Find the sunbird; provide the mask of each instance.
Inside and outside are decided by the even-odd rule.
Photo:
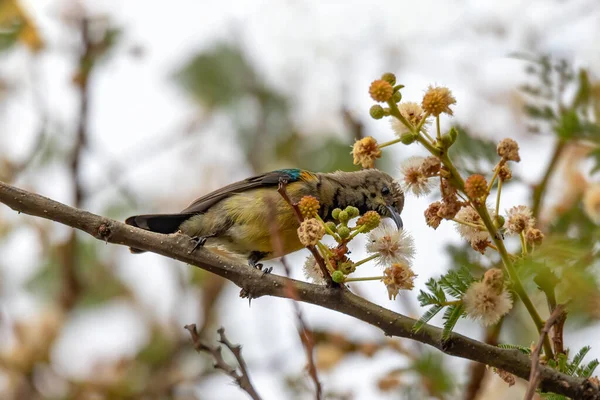
[[[287,182],[285,188],[290,200],[295,204],[304,196],[314,196],[320,203],[318,214],[325,221],[331,221],[334,208],[357,207],[362,215],[368,211],[375,211],[383,217],[391,218],[400,230],[402,226],[401,214],[404,204],[404,194],[399,184],[390,175],[375,169],[370,169],[353,172],[315,173],[299,169],[282,169],[256,176],[231,184],[197,199],[181,212],[173,214],[153,214],[132,216],[126,219],[127,224],[150,231],[167,234],[178,232],[188,235],[199,245],[223,246],[226,251],[246,258],[251,267],[261,268],[259,261],[277,257],[273,249],[270,224],[276,223],[283,243],[283,253],[288,254],[302,248],[297,232],[299,224],[294,210],[277,191],[281,181]],[[142,250],[130,249],[136,254]]]

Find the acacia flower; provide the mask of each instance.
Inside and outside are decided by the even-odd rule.
[[[323,225],[318,220],[314,218],[310,218],[303,221],[297,231],[300,242],[305,246],[316,245],[319,240],[325,235],[325,229]]]
[[[460,221],[467,223],[465,224],[459,223],[457,222],[456,228],[460,235],[472,243],[479,242],[487,240],[489,233],[483,225],[480,217],[474,208],[470,207],[462,207],[458,213],[457,213],[455,218]]]
[[[408,263],[395,263],[390,267],[386,268],[384,271],[384,276],[382,280],[388,291],[389,300],[395,300],[400,290],[411,290],[414,286],[414,280],[416,276],[410,267]]]
[[[507,233],[512,234],[519,234],[524,231],[534,226],[535,220],[532,215],[532,211],[527,207],[523,205],[513,207],[507,211],[507,216],[505,225],[507,230]]]
[[[401,179],[400,179],[404,191],[410,191],[417,197],[428,194],[432,191],[433,184],[423,170],[422,167],[425,157],[413,156],[404,161],[400,167]]]
[[[397,230],[394,226],[387,224],[382,224],[370,232],[367,239],[366,249],[368,253],[372,253],[379,254],[378,262],[382,265],[388,265],[396,263],[403,263],[410,264],[414,256],[415,251],[414,246],[414,240],[406,230]]]
[[[305,277],[311,281],[316,284],[320,284],[322,285],[326,283],[321,270],[314,256],[311,255],[306,258],[303,268]]]
[[[425,115],[420,105],[414,102],[406,102],[398,104],[398,109],[401,115],[416,128],[419,125]],[[406,125],[396,118],[391,118],[391,126],[393,131],[396,136],[401,137],[403,133],[406,133],[411,131]]]
[[[371,83],[369,90],[372,99],[378,102],[385,102],[391,99],[393,95],[393,88],[391,84],[387,81],[380,79],[381,80],[376,80]]]
[[[355,142],[351,153],[353,156],[353,165],[360,165],[364,168],[374,168],[374,163],[376,159],[381,157],[382,152],[378,145],[377,141],[373,137],[369,136]]]
[[[519,151],[519,147],[517,142],[509,138],[504,138],[497,146],[497,152],[499,156],[506,160],[518,162],[520,161]]]
[[[451,105],[456,104],[456,100],[449,89],[446,87],[436,87],[430,86],[423,97],[421,105],[424,111],[436,117],[443,113],[453,116],[453,112],[450,108]]]
[[[477,320],[484,326],[488,326],[496,324],[502,316],[506,315],[511,309],[513,304],[512,299],[507,291],[503,287],[503,275],[501,270],[493,269],[486,272],[483,280],[478,282],[474,282],[467,290],[462,300],[467,314],[470,318]]]

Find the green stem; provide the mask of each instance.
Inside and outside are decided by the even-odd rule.
[[[513,288],[515,292],[521,300],[532,318],[539,333],[543,329],[544,323],[528,295],[525,290],[516,270],[513,265],[512,260],[505,246],[503,241],[498,234],[485,204],[474,204],[475,209],[477,210],[485,226],[489,232],[492,240],[497,248],[507,272],[513,284]],[[442,162],[450,172],[452,181],[459,190],[464,192],[464,181],[455,166],[446,154],[442,154],[440,158]],[[544,340],[544,348],[545,352],[549,358],[553,358],[553,352],[549,340],[546,335],[546,340]]]
[[[475,205],[476,208],[490,234],[492,240],[496,246],[513,285],[513,288],[525,306],[533,320],[539,333],[541,333],[544,326],[544,322],[540,316],[524,288],[516,270],[514,267],[508,252],[505,247],[503,240],[498,237],[496,228],[493,223],[491,218],[485,205]],[[544,341],[544,350],[549,359],[554,357],[551,345],[547,335]]]
[[[355,263],[354,264],[355,267],[357,267],[365,263],[380,257],[380,254],[374,254],[366,258]]]
[[[487,190],[487,194],[486,197],[490,193],[493,187],[495,181],[498,175],[500,168],[500,164],[497,164],[494,170],[494,174],[493,175],[490,183]],[[500,181],[499,182],[500,184]]]
[[[336,241],[337,243],[341,243],[342,240],[341,239],[336,233],[331,230],[318,214],[316,214],[316,218],[321,222],[325,229],[326,233],[333,237]]]
[[[400,138],[379,144],[378,146],[380,149],[397,143],[401,142],[401,140]]]
[[[347,237],[346,242],[348,242],[351,240],[359,234],[363,232],[365,228],[365,225],[361,225],[359,228],[352,232],[348,238]]]
[[[332,254],[328,247],[327,247],[320,242],[317,242],[317,246],[322,255],[325,261],[328,271],[329,269],[330,274],[334,272],[335,271],[333,267],[330,263],[330,257]]]
[[[447,306],[460,305],[462,302],[462,300],[457,300],[453,301],[447,301],[439,304],[442,306]]]
[[[350,278],[346,278],[343,283],[350,282],[369,281],[377,280],[381,280],[385,277],[381,276],[377,276],[373,277],[362,277]]]
[[[451,220],[457,223],[465,225],[476,229],[480,229],[484,230],[485,228],[485,226],[468,222],[454,218]]]
[[[499,214],[499,209],[501,196],[502,184],[503,183],[501,179],[498,182],[498,186],[496,199],[495,214],[497,217]]]
[[[436,118],[436,122],[437,138],[440,142],[441,140],[441,132],[440,121],[439,114]]]
[[[524,231],[521,231],[519,237],[520,235],[520,239],[522,248],[522,255],[525,256],[527,255],[528,251],[526,242],[525,235]]]

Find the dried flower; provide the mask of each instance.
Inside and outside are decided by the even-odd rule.
[[[532,228],[535,223],[535,219],[533,218],[531,210],[525,206],[521,205],[512,207],[507,213],[506,224],[507,233],[512,234],[519,234],[523,231],[527,229]]]
[[[584,210],[588,217],[596,224],[600,224],[600,184],[590,184],[587,188],[583,196],[583,200]]]
[[[517,142],[510,138],[506,138],[499,142],[497,148],[497,152],[499,156],[506,160],[518,162],[520,161],[519,151],[519,147]]]
[[[369,136],[355,142],[351,153],[353,156],[353,163],[356,165],[360,165],[364,168],[374,168],[374,163],[376,159],[381,157],[382,152],[378,145],[376,140],[373,137]]]
[[[320,207],[320,203],[315,197],[311,196],[303,196],[298,204],[299,209],[302,215],[305,219],[314,217],[317,213]]]
[[[502,369],[496,368],[492,369],[503,381],[507,383],[509,387],[512,387],[516,382],[515,376],[512,374]]]
[[[380,79],[381,80],[376,80],[371,83],[369,90],[372,99],[378,102],[385,102],[391,99],[393,94],[393,89],[392,85],[388,82]]]
[[[359,226],[364,226],[363,232],[368,232],[378,227],[380,223],[381,219],[380,215],[375,211],[368,211],[362,216],[357,220],[356,225]]]
[[[484,176],[479,174],[474,174],[469,176],[465,182],[465,193],[472,199],[478,199],[484,196],[487,192],[487,182]]]
[[[456,194],[457,192],[456,188],[452,185],[448,179],[441,179],[440,190],[444,201],[447,201],[448,198],[456,198]],[[443,174],[445,170],[446,171],[447,171],[445,167],[442,167],[439,174]]]
[[[441,205],[440,201],[437,201],[429,205],[429,206],[424,213],[427,225],[435,229],[441,224],[442,218],[438,215]]]
[[[501,181],[508,181],[508,180],[512,179],[512,173],[509,167],[505,164],[499,167],[498,176]]]
[[[297,231],[300,242],[305,246],[316,245],[320,239],[324,236],[325,232],[325,228],[318,220],[314,218],[310,218],[303,221]]]
[[[390,267],[386,268],[384,271],[384,276],[382,280],[388,291],[388,295],[390,300],[394,299],[395,300],[400,290],[411,290],[414,286],[414,280],[416,276],[410,267],[407,263],[395,263]]]
[[[487,240],[475,241],[471,241],[471,247],[476,251],[482,254],[485,254],[485,252],[489,246],[490,242],[490,241],[486,239]]]
[[[422,100],[422,107],[424,111],[436,117],[443,113],[453,116],[453,112],[450,108],[451,105],[456,104],[456,100],[449,89],[445,87],[436,87],[430,86],[426,92]]]
[[[450,220],[454,219],[463,206],[463,203],[459,201],[456,197],[452,198],[447,198],[441,205],[438,211],[438,216],[443,219]]]
[[[366,249],[368,253],[375,253],[380,255],[378,260],[381,265],[389,265],[395,263],[404,263],[408,264],[412,261],[415,252],[413,239],[406,230],[397,230],[395,227],[388,224],[382,224],[377,228],[370,232],[367,240]]]
[[[313,283],[322,285],[326,283],[322,273],[321,269],[313,255],[311,255],[306,258],[303,268],[305,277],[313,282]]]
[[[437,176],[439,174],[441,167],[441,163],[440,159],[434,156],[430,156],[425,158],[422,163],[421,168],[424,174],[429,177]]]
[[[498,268],[493,268],[486,271],[484,275],[483,281],[494,293],[499,294],[502,292],[504,285],[504,275],[502,270]]]
[[[400,167],[400,171],[402,176],[401,180],[404,192],[410,191],[417,197],[430,193],[433,185],[421,168],[425,159],[423,157],[413,156],[403,162]]]
[[[467,315],[473,319],[479,320],[483,326],[488,326],[496,324],[500,318],[509,312],[512,307],[513,302],[508,292],[503,290],[500,294],[496,293],[495,289],[487,285],[483,280],[479,282],[474,282],[467,290],[463,297],[463,301]]]
[[[525,236],[526,238],[527,243],[531,245],[539,245],[543,242],[544,234],[539,229],[535,228],[529,228],[526,232]]]
[[[398,109],[400,113],[413,127],[417,127],[421,122],[424,116],[425,116],[423,110],[420,105],[414,102],[405,102],[398,105]],[[392,118],[390,123],[394,132],[396,136],[401,137],[403,133],[411,132],[411,129],[402,122],[396,118]]]
[[[485,227],[482,224],[481,219],[476,210],[471,207],[463,207],[456,215],[456,219],[467,224],[457,223],[456,228],[460,235],[472,243],[487,240],[489,234]]]

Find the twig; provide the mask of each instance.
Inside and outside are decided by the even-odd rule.
[[[246,392],[253,400],[262,400],[256,391],[251,382],[245,361],[241,353],[241,346],[232,344],[225,335],[225,331],[223,327],[218,329],[219,339],[218,341],[229,349],[236,359],[240,369],[239,373],[236,368],[229,365],[223,358],[220,346],[210,346],[202,342],[196,328],[196,324],[193,324],[183,327],[190,332],[194,349],[199,352],[205,352],[211,355],[215,359],[214,367],[223,371],[232,378],[233,378],[240,388]]]
[[[564,150],[566,145],[565,141],[559,139],[559,140],[556,144],[552,155],[542,179],[534,188],[532,198],[532,216],[538,220],[541,209],[545,192],[550,179],[557,165],[558,161]]]
[[[312,332],[305,321],[303,314],[298,301],[300,298],[295,287],[292,282],[290,278],[286,283],[294,309],[298,326],[298,330],[301,341],[306,353],[308,370],[309,374],[315,385],[315,400],[322,400],[322,387],[318,377],[318,374],[314,357],[314,338]],[[267,205],[270,210],[270,233],[272,245],[275,254],[280,258],[285,270],[286,276],[291,278],[291,271],[284,254],[283,241],[276,222],[276,210],[274,202],[268,198]],[[284,195],[287,197],[284,186]]]
[[[267,295],[285,298],[291,298],[287,286],[294,285],[300,301],[337,311],[365,322],[382,330],[385,335],[409,338],[432,346],[449,355],[461,357],[502,369],[524,379],[530,376],[531,360],[519,351],[503,349],[485,344],[453,332],[448,339],[442,341],[442,330],[427,323],[418,333],[412,331],[415,320],[382,307],[339,287],[329,287],[293,280],[272,274],[267,275],[240,262],[225,261],[206,249],[200,248],[191,254],[192,244],[187,236],[178,234],[167,235],[150,232],[104,217],[65,205],[34,193],[0,182],[0,201],[18,212],[55,221],[83,231],[102,241],[153,252],[203,269],[221,276],[252,293],[255,298]],[[583,378],[570,376],[545,366],[539,366],[540,376],[540,387],[544,390],[583,400],[600,400],[600,389]]]
[[[315,259],[321,270],[323,277],[329,286],[336,286],[332,279],[327,267],[325,261],[318,251],[315,246],[311,245],[306,247],[311,253]],[[287,193],[286,188],[288,182],[284,179],[280,179],[278,190],[278,192],[282,197],[293,209],[300,224],[303,220],[304,219],[299,209],[298,205],[292,202]]]
[[[529,384],[525,395],[524,400],[531,400],[533,397],[537,389],[541,374],[539,370],[540,366],[539,359],[542,347],[546,336],[554,324],[564,313],[564,305],[558,305],[547,320],[541,330],[539,339],[531,355],[531,366],[529,378]]]

